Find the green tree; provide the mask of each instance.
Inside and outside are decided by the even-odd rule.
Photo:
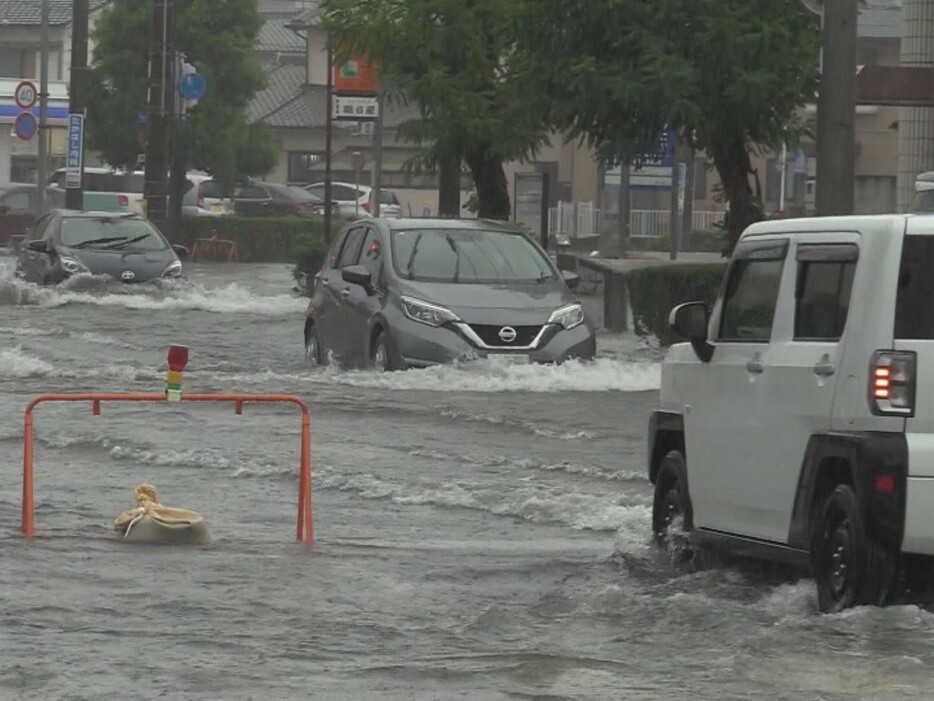
[[[274,166],[277,150],[271,131],[263,125],[247,125],[244,109],[255,93],[265,85],[265,74],[253,52],[253,45],[262,22],[254,0],[176,0],[177,46],[206,78],[207,92],[187,118],[179,126],[177,137],[181,153],[188,166],[206,170],[228,185],[239,177],[265,174]],[[95,42],[89,87],[88,134],[90,144],[113,166],[132,167],[144,149],[145,131],[138,117],[147,107],[148,46],[151,4],[135,0],[114,0],[103,11],[93,36]]]
[[[794,138],[801,130],[795,110],[813,98],[817,83],[818,29],[816,19],[798,0],[773,0],[763,3],[744,0],[541,0],[524,5],[526,36],[520,47],[526,77],[552,98],[550,112],[556,126],[588,139],[605,161],[637,160],[651,151],[666,126],[708,155],[721,180],[723,196],[730,206],[727,221],[729,251],[744,228],[762,217],[760,185],[749,156],[755,149],[780,145],[783,138]]]
[[[528,157],[544,142],[547,134],[544,113],[513,68],[512,59],[521,27],[517,3],[498,0],[323,0],[325,25],[331,30],[338,56],[366,53],[378,62],[381,80],[396,96],[418,106],[421,117],[404,123],[399,132],[406,140],[426,147],[417,164],[441,170],[441,214],[459,215],[459,177],[451,177],[452,172],[459,174],[462,163],[469,169],[476,189],[479,217],[509,219],[511,209],[503,163]]]

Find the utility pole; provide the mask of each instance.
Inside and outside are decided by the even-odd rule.
[[[40,213],[45,210],[45,198],[48,175],[48,139],[49,135],[47,123],[48,113],[48,74],[49,52],[49,0],[42,0],[41,5],[40,36],[40,67],[38,153],[37,176],[37,208]]]
[[[852,214],[854,206],[855,172],[855,129],[858,4],[853,0],[827,0],[823,3],[822,62],[818,101],[816,209],[819,216]]]
[[[69,110],[71,114],[86,115],[86,94],[89,10],[89,0],[72,0],[72,24],[71,67],[69,97]],[[81,184],[78,188],[66,188],[65,204],[68,209],[83,209],[83,177],[84,159],[81,158]],[[48,91],[40,89],[40,93]]]
[[[331,239],[332,213],[332,189],[331,185],[332,175],[332,135],[333,101],[333,49],[331,43],[331,36],[328,32],[327,41],[327,99],[326,130],[325,185],[325,206],[324,217],[325,239],[330,245]]]
[[[380,217],[380,200],[382,167],[383,133],[384,116],[383,112],[385,103],[383,90],[381,85],[377,97],[378,104],[373,136],[373,167],[371,181],[371,212],[374,217]]]
[[[174,58],[174,47],[170,43],[174,33],[174,0],[152,0],[149,61],[149,95],[147,113],[147,134],[144,191],[147,217],[162,230],[167,224],[167,191],[169,128],[173,113],[172,92],[169,88],[171,81]]]

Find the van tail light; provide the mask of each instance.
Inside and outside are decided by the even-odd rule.
[[[869,396],[870,408],[873,414],[882,416],[891,415],[909,417],[914,416],[916,387],[916,356],[915,352],[897,351],[877,351],[873,356],[870,368],[870,379]]]
[[[129,199],[127,195],[118,195],[118,206],[125,207],[129,206]]]
[[[372,209],[371,204],[369,200],[368,200],[362,204],[362,208],[368,213],[370,213]]]
[[[197,206],[203,208],[204,206],[204,193],[203,184],[199,183],[197,187]]]

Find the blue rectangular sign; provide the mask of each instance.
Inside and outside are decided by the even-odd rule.
[[[69,189],[77,189],[81,187],[81,182],[83,155],[83,142],[84,116],[80,114],[70,114],[68,118],[67,149],[65,187]]]

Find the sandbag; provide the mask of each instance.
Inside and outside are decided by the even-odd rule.
[[[195,544],[209,543],[211,539],[202,517],[199,513],[189,509],[164,506],[159,503],[157,493],[153,486],[145,483],[137,486],[134,490],[134,496],[137,506],[121,513],[114,522],[114,530],[121,534],[125,541],[137,543]]]

